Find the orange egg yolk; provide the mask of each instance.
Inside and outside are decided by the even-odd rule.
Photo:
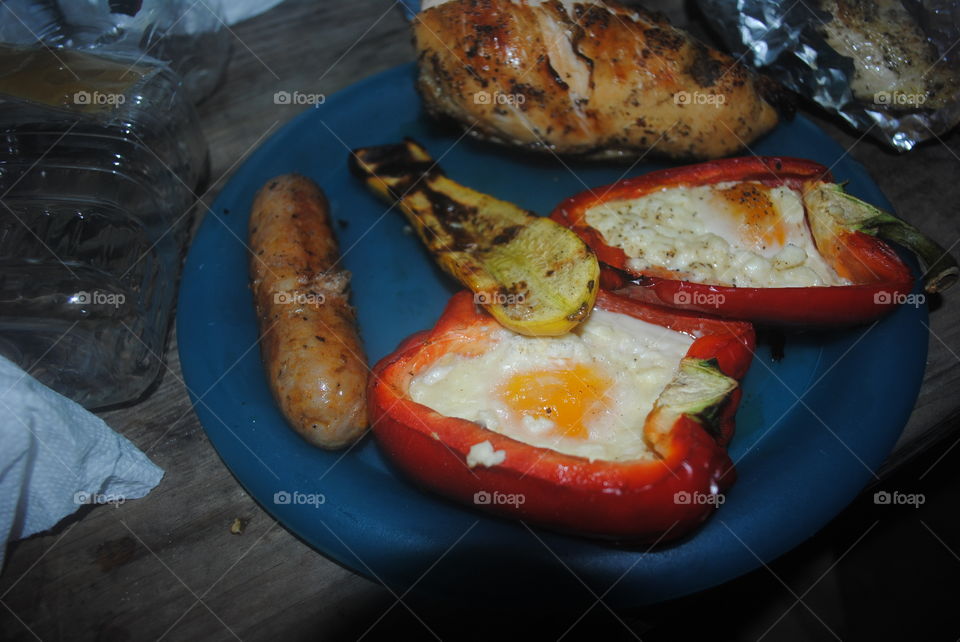
[[[571,367],[549,370],[517,373],[500,387],[500,396],[507,406],[520,416],[530,416],[551,421],[560,436],[581,439],[588,439],[591,420],[602,413],[607,400],[606,393],[610,386],[608,379],[583,363]]]
[[[725,200],[739,223],[738,227],[742,240],[758,249],[772,247],[782,247],[786,239],[786,232],[779,213],[769,195],[769,189],[760,183],[748,182],[740,182],[726,189],[717,190],[721,197]]]

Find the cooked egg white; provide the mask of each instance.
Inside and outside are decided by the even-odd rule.
[[[723,183],[707,186],[665,188],[637,199],[611,202],[593,207],[586,212],[586,222],[599,231],[609,245],[620,247],[628,256],[628,267],[636,271],[663,268],[678,273],[679,278],[707,284],[746,287],[798,287],[848,284],[822,258],[809,231],[800,194],[784,186],[770,188],[760,183],[747,181]]]
[[[506,455],[506,450],[494,450],[492,443],[488,439],[472,446],[467,456],[467,463],[468,467],[472,468],[478,465],[486,467],[497,465],[505,461]]]
[[[413,378],[409,387],[412,399],[445,416],[464,418],[525,443],[591,459],[622,460],[653,457],[642,435],[645,421],[657,398],[678,371],[679,364],[693,341],[692,337],[618,313],[595,309],[588,320],[571,333],[557,337],[531,337],[495,329],[490,349],[478,356],[470,357],[449,353]],[[489,442],[482,442],[471,450],[472,466],[501,462],[500,451],[493,452]]]

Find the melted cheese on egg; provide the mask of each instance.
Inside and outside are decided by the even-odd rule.
[[[618,313],[595,309],[588,320],[571,333],[557,337],[528,337],[500,329],[494,331],[492,347],[481,355],[470,357],[448,353],[412,379],[409,390],[412,399],[445,416],[463,418],[532,445],[591,459],[621,460],[653,457],[643,437],[644,422],[659,395],[673,378],[693,339],[689,336]]]
[[[848,284],[826,262],[817,249],[808,227],[801,197],[796,191],[783,186],[771,188],[757,182],[743,181],[706,186],[665,188],[636,199],[610,202],[590,208],[586,213],[586,222],[600,232],[607,244],[621,248],[629,258],[627,267],[637,272],[668,270],[679,278],[705,284],[746,287],[799,287]]]

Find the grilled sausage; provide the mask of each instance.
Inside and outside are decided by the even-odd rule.
[[[355,314],[348,302],[349,272],[338,268],[339,251],[332,229],[325,195],[314,182],[300,175],[288,174],[270,180],[257,194],[250,217],[251,279],[261,338],[261,353],[272,393],[291,426],[311,444],[328,449],[340,448],[359,438],[367,426],[365,392],[368,368],[356,326]]]

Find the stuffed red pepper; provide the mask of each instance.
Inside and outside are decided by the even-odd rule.
[[[567,532],[631,541],[652,541],[678,538],[706,519],[723,500],[722,492],[734,481],[735,473],[725,448],[734,431],[734,415],[741,395],[738,383],[750,365],[755,338],[751,324],[713,319],[647,305],[601,292],[590,317],[573,332],[557,337],[528,337],[508,331],[475,305],[470,292],[455,294],[434,328],[411,336],[375,366],[369,387],[371,422],[380,447],[403,471],[421,485],[469,505]]]
[[[832,178],[827,168],[815,162],[793,158],[751,157],[728,159],[653,172],[578,194],[560,203],[551,217],[573,229],[594,249],[604,268],[601,285],[627,297],[659,305],[767,323],[829,325],[851,324],[872,321],[911,297],[914,280],[910,270],[883,237],[914,251],[927,268],[923,279],[926,292],[941,291],[957,280],[957,262],[937,244],[906,223],[846,193]]]

